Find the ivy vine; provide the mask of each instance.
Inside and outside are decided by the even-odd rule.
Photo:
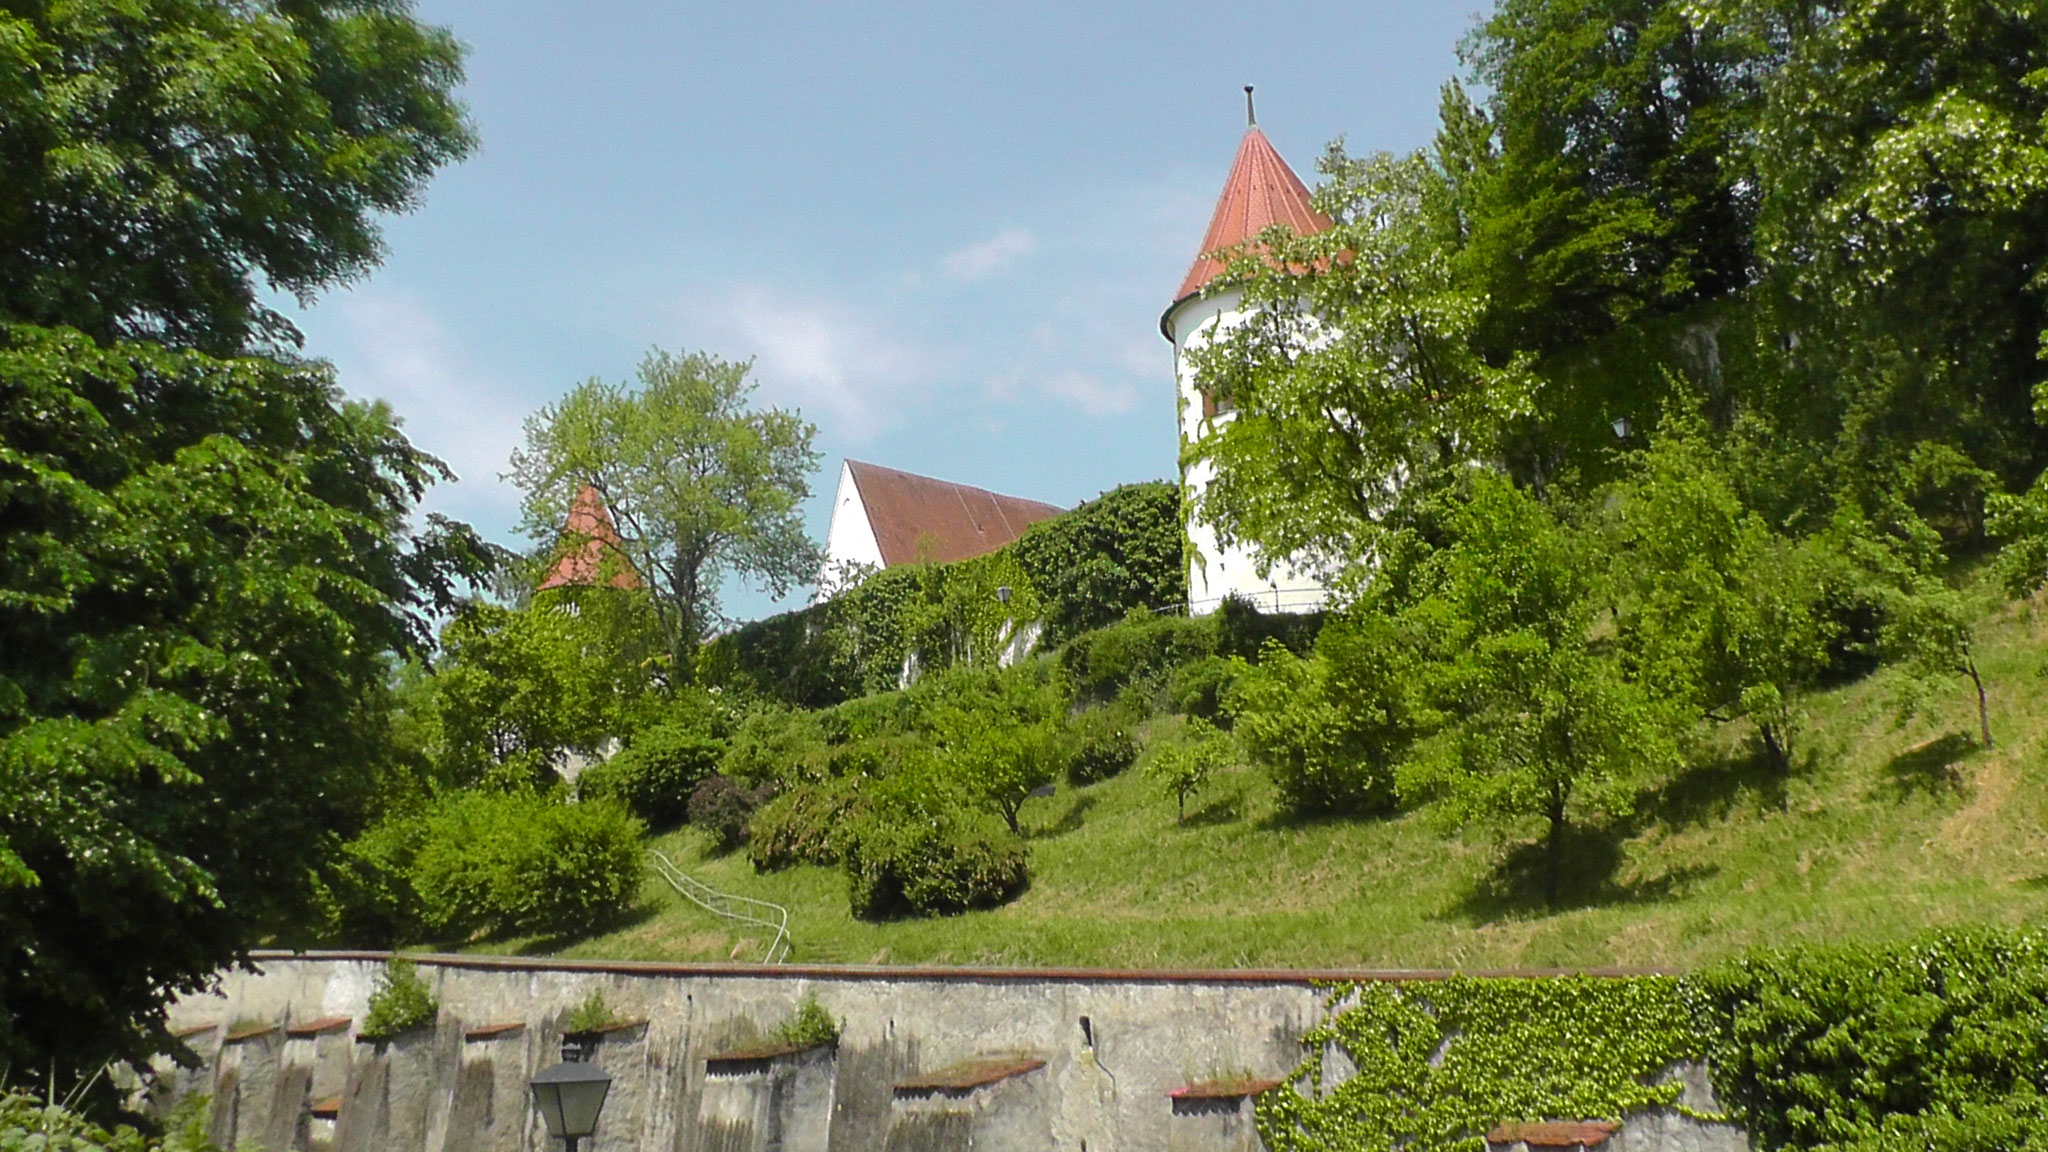
[[[1326,1019],[1302,1038],[1309,1055],[1282,1085],[1257,1100],[1257,1127],[1270,1152],[1483,1152],[1485,1134],[1499,1122],[1620,1118],[1631,1111],[1676,1103],[1683,1086],[1669,1076],[1673,1068],[1703,1053],[1680,981],[1668,977],[1515,979],[1455,977],[1431,984],[1345,983],[1327,986]]]

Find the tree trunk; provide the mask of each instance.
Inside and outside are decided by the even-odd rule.
[[[1562,833],[1565,821],[1564,801],[1561,790],[1557,785],[1552,784],[1548,814],[1549,823],[1546,848],[1547,863],[1545,896],[1547,907],[1554,910],[1558,904],[1562,858]]]
[[[1993,739],[1988,717],[1988,702],[1984,684],[1973,657],[1965,655],[1964,670],[1975,686],[1980,724],[1982,745],[1986,750],[1994,747]]]
[[[1769,758],[1773,766],[1781,773],[1789,773],[1789,756],[1779,739],[1778,735],[1772,726],[1766,723],[1759,723],[1758,728]]]

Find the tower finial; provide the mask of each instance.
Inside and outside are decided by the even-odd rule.
[[[1253,98],[1254,87],[1248,84],[1243,87],[1246,97],[1248,127],[1256,127],[1256,119]]]

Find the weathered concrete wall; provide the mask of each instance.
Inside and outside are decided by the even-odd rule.
[[[437,1026],[375,1044],[355,1039],[382,956],[365,953],[259,957],[257,970],[226,974],[217,994],[186,999],[172,1009],[173,1028],[217,1027],[187,1038],[209,1066],[205,1075],[173,1077],[166,1095],[212,1090],[214,1132],[224,1146],[369,1152],[527,1152],[548,1146],[527,1101],[527,1079],[557,1060],[566,1015],[596,989],[616,1017],[640,1022],[603,1035],[594,1056],[614,1081],[591,1152],[715,1149],[732,1152],[925,1152],[938,1149],[1219,1152],[1259,1148],[1247,1100],[1173,1100],[1169,1094],[1204,1081],[1279,1079],[1300,1062],[1298,1038],[1321,1017],[1323,996],[1310,981],[1356,973],[1173,974],[544,963],[463,957],[420,957],[419,970],[442,1004]],[[1721,1152],[1744,1147],[1739,1133],[1702,1126],[1675,1113],[1624,1126],[1619,1152]],[[753,1052],[810,996],[844,1023],[839,1047],[718,1061],[717,1056]],[[288,1039],[287,1027],[339,1016],[354,1023],[311,1039]],[[264,1022],[276,1029],[242,1037]]]

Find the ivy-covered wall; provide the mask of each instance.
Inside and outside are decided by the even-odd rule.
[[[914,654],[924,668],[993,659],[1016,628],[1038,621],[1046,630],[1042,643],[1054,643],[1116,621],[1134,608],[1171,609],[1186,599],[1178,488],[1160,481],[1121,487],[1058,517],[1033,526],[1015,543],[988,555],[947,564],[908,565],[878,572],[828,602],[747,625],[706,645],[698,657],[698,679],[708,685],[740,687],[803,707],[818,708],[898,686],[906,658]],[[1010,589],[1008,602],[999,598],[999,588]]]

